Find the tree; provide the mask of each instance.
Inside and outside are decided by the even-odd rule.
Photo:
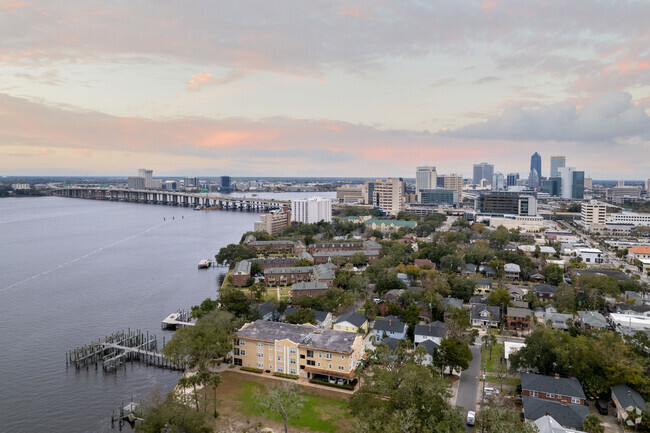
[[[205,371],[209,365],[220,363],[221,359],[225,358],[232,349],[232,343],[237,326],[231,313],[220,310],[216,310],[201,318],[194,326],[182,328],[176,331],[173,337],[162,350],[163,355],[173,363],[180,366],[186,365],[190,368],[197,368]]]
[[[438,365],[441,366],[441,373],[444,372],[444,367],[447,366],[450,368],[450,372],[456,371],[461,372],[469,367],[469,363],[473,358],[467,342],[456,338],[446,338],[441,341],[440,347],[437,350]]]
[[[365,303],[363,307],[365,315],[370,321],[374,320],[377,315],[379,312],[378,308],[376,304],[373,299],[368,299]]]
[[[588,414],[584,419],[582,423],[582,427],[585,432],[590,433],[604,433],[605,428],[601,421],[597,416],[593,414]]]
[[[563,280],[564,271],[556,264],[550,264],[543,267],[541,271],[545,278],[547,283],[556,286],[562,282]]]
[[[185,375],[180,378],[178,382],[178,386],[182,388],[184,395],[184,390],[191,387],[193,389],[192,394],[192,400],[194,401],[197,413],[199,410],[199,399],[197,389],[196,387],[201,383],[201,379],[198,373],[195,373],[190,375]]]
[[[219,304],[219,300],[211,300],[210,298],[206,298],[199,306],[191,306],[192,317],[199,319],[205,315],[218,308]]]
[[[218,254],[215,255],[216,263],[223,265],[227,265],[231,267],[236,263],[242,260],[257,257],[257,252],[254,248],[244,244],[230,244],[225,247],[221,248]]]
[[[251,265],[251,269],[250,271],[251,275],[256,275],[261,273],[262,272],[262,268],[259,262],[252,262]]]
[[[459,256],[454,254],[450,254],[443,257],[440,261],[440,270],[447,273],[457,273],[465,264],[464,260]]]
[[[519,412],[511,409],[497,402],[490,402],[489,404],[482,406],[477,421],[477,431],[481,431],[485,433],[535,433],[539,430],[533,422],[525,420],[521,421],[519,417]]]
[[[293,324],[301,324],[310,323],[315,324],[314,313],[312,310],[305,308],[300,308],[297,312],[290,314],[286,316],[286,322]]]
[[[250,294],[252,295],[255,300],[261,300],[267,292],[268,290],[267,286],[264,283],[260,282],[255,282],[249,289]]]
[[[450,290],[451,296],[462,299],[467,302],[473,294],[476,287],[476,281],[471,279],[460,278],[455,275],[449,275],[448,282],[450,286]]]
[[[558,288],[556,292],[555,299],[558,310],[562,313],[569,311],[573,311],[575,308],[576,294],[575,290],[572,286],[565,283],[561,283]]]
[[[431,432],[461,433],[466,431],[459,410],[450,405],[448,401],[451,395],[449,385],[445,380],[434,374],[430,368],[408,361],[399,369],[388,369],[378,366],[359,371],[362,377],[360,389],[350,399],[350,409],[357,422],[353,429],[359,433],[382,432],[399,432],[408,433]]]
[[[365,255],[361,252],[357,252],[353,254],[352,254],[349,259],[349,263],[353,264],[355,266],[362,266],[366,264],[367,263],[367,259]]]
[[[278,414],[284,423],[284,431],[287,433],[288,429],[287,423],[290,418],[296,417],[301,413],[304,398],[299,392],[298,386],[293,383],[285,382],[279,385],[269,386],[265,387],[266,393],[258,393],[257,400],[260,407]]]
[[[510,302],[510,295],[507,290],[503,289],[497,289],[490,292],[487,299],[488,305],[495,306],[500,306],[504,308],[508,307]]]
[[[500,387],[501,392],[503,392],[503,382],[506,377],[508,374],[508,370],[506,364],[503,362],[499,362],[496,367],[496,368],[495,372],[498,379],[499,379]]]
[[[252,307],[251,301],[242,290],[235,288],[222,288],[220,291],[220,297],[221,307],[225,310],[231,313],[238,318],[243,318],[246,320],[253,320],[257,318],[257,312]]]
[[[207,425],[207,420],[204,413],[195,411],[183,404],[179,404],[169,397],[163,402],[155,401],[149,402],[145,407],[141,416],[142,421],[136,425],[135,430],[138,433],[159,433],[163,431],[191,433],[212,433],[213,429]]]

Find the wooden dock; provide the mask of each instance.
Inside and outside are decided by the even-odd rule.
[[[180,310],[177,312],[171,314],[164,319],[161,323],[161,328],[164,330],[173,330],[184,327],[190,326],[194,326],[195,322],[191,322],[191,312],[187,310]]]
[[[158,351],[158,342],[156,336],[151,336],[140,331],[129,331],[120,331],[81,347],[69,351],[66,357],[66,365],[72,365],[78,369],[94,365],[96,369],[101,364],[104,371],[109,372],[114,371],[126,363],[135,361],[158,367],[176,370],[184,370],[186,366],[172,363],[166,359],[162,353]]]

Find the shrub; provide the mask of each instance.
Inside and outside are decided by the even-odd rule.
[[[343,389],[348,390],[354,390],[355,385],[351,384],[347,384],[341,385],[333,383],[325,382],[322,381],[317,379],[312,379],[311,378],[310,383],[318,384],[326,386],[334,387]]]
[[[279,377],[292,379],[296,380],[300,377],[297,375],[287,374],[278,372],[274,372],[273,375]]]
[[[250,367],[240,367],[240,370],[245,371],[257,373],[263,373],[263,369],[256,368]]]

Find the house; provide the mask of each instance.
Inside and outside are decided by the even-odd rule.
[[[425,340],[419,344],[419,347],[423,347],[426,351],[426,355],[424,356],[423,365],[430,365],[433,363],[433,359],[435,351],[439,348],[439,344],[438,344],[432,340]]]
[[[579,248],[575,250],[576,255],[582,258],[583,262],[589,264],[596,264],[603,263],[604,257],[602,250],[594,248]]]
[[[540,301],[548,301],[554,299],[557,291],[557,287],[549,284],[533,284],[533,292]]]
[[[284,321],[286,321],[287,316],[297,313],[300,309],[299,307],[288,306],[281,315],[280,314],[279,320]]]
[[[507,279],[514,280],[518,280],[520,279],[521,271],[520,266],[516,264],[512,263],[508,263],[504,265],[505,277]]]
[[[633,315],[638,315],[648,317],[650,317],[650,305],[636,305],[624,303],[617,303],[615,307],[616,312],[620,314]]]
[[[333,329],[348,332],[352,332],[357,333],[360,329],[364,331],[364,334],[368,329],[368,319],[363,314],[359,313],[353,313],[349,315],[343,316],[336,320],[333,325]]]
[[[555,312],[550,312],[546,311],[544,315],[544,323],[556,328],[559,329],[568,330],[569,328],[568,322],[573,320],[574,318],[572,314],[563,314]]]
[[[317,328],[312,325],[299,325],[259,320],[245,324],[236,334],[233,352],[233,365],[261,369],[268,373],[275,372],[293,375],[308,379],[342,379],[347,383],[355,378],[355,369],[361,360],[365,350],[363,336],[359,334],[355,335],[346,332]]]
[[[383,344],[387,345],[388,347],[391,351],[395,351],[397,348],[401,340],[395,338],[387,337],[383,339],[382,339],[380,343]]]
[[[317,281],[304,281],[293,284],[291,292],[291,298],[295,300],[296,299],[301,296],[316,297],[326,292],[329,288],[325,283]]]
[[[485,304],[472,304],[470,310],[470,318],[472,326],[491,327],[495,328],[499,326],[500,318],[501,318],[500,309],[498,306],[489,306]]]
[[[443,323],[439,321],[435,321],[426,325],[416,325],[414,333],[414,342],[415,348],[421,343],[427,340],[430,340],[434,342],[439,346],[443,338],[446,338],[447,332],[447,328]]]
[[[391,337],[397,339],[402,339],[406,338],[407,325],[401,321],[398,317],[392,316],[388,316],[377,320],[376,319],[373,330],[373,334],[375,341],[379,341],[386,337]]]
[[[428,259],[415,259],[414,262],[414,266],[424,269],[436,269],[436,267],[435,263]]]
[[[639,409],[642,411],[648,410],[648,406],[641,395],[638,392],[626,385],[618,385],[611,388],[611,396],[616,409],[617,419],[621,422],[626,421],[628,417],[628,411]],[[626,422],[632,422],[630,420]]]
[[[495,278],[496,274],[496,272],[494,269],[490,267],[485,265],[481,265],[480,267],[479,265],[479,272],[485,275],[487,278],[491,279]]]
[[[510,302],[510,306],[518,308],[529,308],[529,304],[527,302],[523,301],[519,301],[511,300]]]
[[[566,427],[581,428],[583,419],[589,414],[589,409],[585,404],[585,395],[581,385],[576,379],[562,378],[558,375],[548,376],[531,373],[521,373],[522,398],[525,418],[534,420],[548,414],[558,421],[557,422]]]
[[[533,421],[537,427],[538,433],[585,433],[583,431],[564,427],[551,416],[549,415],[545,415]]]
[[[526,308],[508,307],[507,309],[506,326],[510,329],[523,330],[527,330],[530,328],[530,324],[533,317],[533,313],[530,309]]]
[[[509,286],[508,291],[511,300],[516,301],[522,301],[524,300],[527,293],[527,290],[514,286]]]
[[[312,309],[311,311],[314,313],[314,318],[316,322],[317,327],[328,329],[332,329],[332,325],[333,318],[331,313]]]
[[[510,356],[515,353],[519,351],[521,348],[525,347],[525,343],[521,342],[513,341],[509,341],[505,340],[504,343],[504,355],[506,362],[507,367],[509,368],[511,367],[510,362]]]
[[[518,250],[518,244],[513,243],[509,243],[505,245],[503,249],[506,251],[515,252]]]
[[[304,281],[311,281],[313,277],[313,273],[314,267],[307,266],[305,267],[275,267],[266,269],[264,273],[265,284],[269,286],[281,286],[292,285]]]
[[[251,262],[248,260],[240,260],[235,266],[231,274],[232,278],[233,285],[237,287],[241,287],[245,286],[248,280],[251,276]]]
[[[400,297],[401,297],[405,290],[403,289],[393,289],[388,291],[384,294],[383,299],[384,301],[394,303],[398,303]]]
[[[486,279],[475,279],[476,287],[474,290],[474,295],[486,295],[490,293],[492,289],[493,284],[492,280]]]
[[[578,313],[580,325],[586,330],[591,329],[608,329],[609,325],[605,317],[600,313],[596,311],[579,311]]]
[[[328,287],[332,287],[335,277],[336,265],[330,264],[320,264],[314,266],[313,269],[314,280],[325,283]]]
[[[646,245],[636,246],[628,249],[627,261],[633,264],[635,260],[646,260],[650,259],[650,246]]]
[[[256,308],[258,312],[261,319],[268,321],[277,321],[279,317],[279,312],[278,314],[277,307],[272,303],[268,301],[260,305]]]
[[[532,281],[539,282],[544,282],[546,279],[547,278],[543,275],[539,273],[535,273],[530,276],[530,280]]]
[[[464,266],[464,267],[461,272],[462,276],[467,277],[476,274],[478,269],[476,265],[469,263]]]
[[[463,300],[462,299],[454,298],[448,296],[442,300],[443,308],[445,311],[449,311],[449,309],[453,308],[462,309],[463,304]]]

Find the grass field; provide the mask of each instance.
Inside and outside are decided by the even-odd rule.
[[[496,368],[502,357],[504,357],[504,345],[498,343],[494,345],[493,344],[491,358],[490,355],[490,351],[486,350],[485,346],[482,347],[481,358],[485,364],[487,372],[496,372]]]
[[[298,417],[289,419],[288,424],[291,426],[301,430],[308,429],[315,432],[333,433],[338,431],[340,426],[334,423],[347,417],[347,408],[348,404],[346,401],[324,396],[319,396],[307,393],[303,393],[304,403],[301,413]],[[237,410],[246,415],[253,415],[279,422],[283,420],[275,413],[265,410],[261,410],[256,404],[256,393],[264,389],[261,384],[254,382],[247,382],[242,383],[241,390],[238,400],[242,403]]]
[[[521,378],[506,377],[502,380],[504,385],[517,386],[521,384]],[[501,383],[498,377],[494,376],[490,376],[486,375],[486,379],[485,382],[488,383],[495,384],[499,384]]]

